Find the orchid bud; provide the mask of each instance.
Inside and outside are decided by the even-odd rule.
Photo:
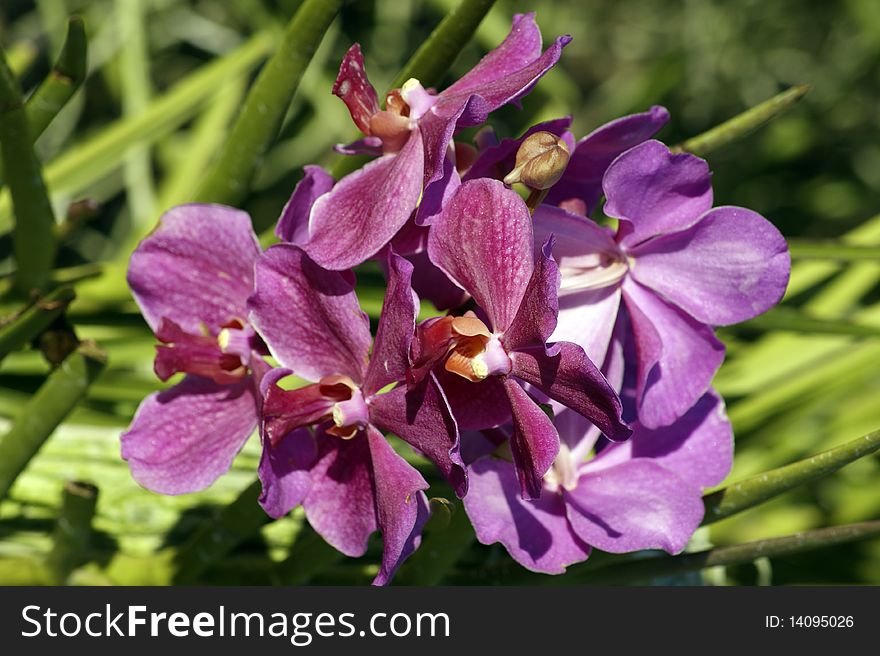
[[[553,186],[561,177],[564,172],[570,157],[570,152],[566,143],[560,137],[548,132],[540,131],[532,134],[524,140],[517,151],[515,167],[502,181],[509,186],[519,181],[531,189],[545,190]]]

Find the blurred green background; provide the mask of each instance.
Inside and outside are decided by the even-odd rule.
[[[100,488],[91,560],[72,580],[93,583],[168,583],[172,548],[209,523],[253,478],[260,447],[253,438],[229,474],[204,493],[174,498],[150,494],[136,486],[118,455],[118,438],[143,396],[161,386],[152,375],[153,340],[123,282],[127,256],[164,209],[186,200],[222,142],[250,80],[300,2],[295,0],[3,0],[0,10],[0,43],[27,93],[43,80],[60,48],[69,14],[83,15],[91,42],[88,81],[36,143],[57,214],[64,217],[71,202],[93,198],[101,208],[65,240],[59,259],[61,279],[77,281],[78,298],[68,314],[80,337],[96,339],[108,353],[109,364],[84,401],[43,448],[0,507],[0,584],[38,581],[37,563],[50,549],[63,481],[88,479]],[[575,37],[559,64],[522,104],[499,111],[490,120],[502,136],[516,136],[533,122],[572,113],[578,137],[613,118],[662,103],[673,119],[658,138],[676,145],[794,84],[811,84],[807,98],[764,128],[708,156],[714,172],[716,203],[744,205],[763,213],[789,237],[846,239],[854,243],[880,245],[880,13],[877,0],[809,1],[601,0],[499,0],[448,75],[452,81],[507,35],[513,13],[535,10],[546,41],[563,32]],[[880,338],[795,332],[783,324],[755,323],[722,331],[730,353],[716,384],[727,399],[738,442],[733,480],[766,470],[880,428]],[[306,163],[335,164],[331,145],[355,137],[345,106],[329,93],[339,61],[353,40],[362,43],[371,80],[381,91],[452,5],[452,0],[356,0],[348,3],[329,31],[302,82],[278,142],[266,155],[245,205],[260,232],[272,226]],[[695,546],[730,544],[880,516],[880,468],[876,456],[698,533]],[[376,568],[378,541],[363,559],[341,559],[322,550],[298,513],[265,526],[198,579],[211,583],[368,582]],[[789,295],[781,311],[796,307],[809,316],[880,326],[880,262],[797,261]],[[703,573],[711,583],[880,583],[880,541],[876,540]],[[549,577],[523,577],[500,546],[482,547],[465,534],[457,543],[464,547],[440,580],[450,583],[548,582]],[[0,365],[0,425],[7,422],[50,371],[38,350],[9,355]],[[0,274],[11,271],[10,204],[7,191],[0,192]],[[381,279],[367,270],[358,289],[366,310],[376,312],[381,302]]]

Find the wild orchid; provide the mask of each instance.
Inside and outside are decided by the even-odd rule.
[[[247,300],[253,289],[254,265],[261,252],[247,213],[220,205],[182,204],[166,213],[155,230],[142,241],[131,256],[127,281],[146,321],[160,342],[153,369],[162,381],[178,372],[187,374],[175,387],[148,396],[141,404],[128,430],[122,436],[122,457],[128,461],[133,477],[144,487],[163,494],[181,494],[202,490],[230,468],[231,462],[257,426],[260,406],[259,381],[269,368],[260,357],[266,349],[247,321]]]
[[[266,509],[273,516],[281,516],[301,501],[310,524],[327,542],[350,557],[364,554],[368,539],[377,528],[382,532],[384,547],[382,565],[375,583],[386,584],[400,563],[418,544],[421,528],[429,513],[424,491],[429,486],[421,474],[396,453],[381,431],[392,432],[435,461],[460,495],[465,495],[467,483],[459,453],[457,428],[441,389],[431,375],[412,389],[403,384],[418,306],[409,284],[411,266],[404,259],[389,253],[389,285],[374,343],[366,315],[359,308],[351,273],[322,270],[298,246],[283,244],[270,247],[257,264],[255,291],[250,300],[250,319],[279,363],[288,370],[275,370],[264,386],[264,430],[274,467],[261,471],[262,482],[272,498],[286,501]],[[313,442],[318,455],[310,471],[310,490],[301,498],[296,480],[290,481],[296,489],[287,492],[289,470],[299,465],[285,454],[306,451]],[[282,377],[292,372],[312,383],[288,391],[279,386]]]
[[[447,150],[456,129],[483,124],[492,111],[525,95],[558,60],[570,37],[561,36],[542,54],[542,38],[532,13],[514,16],[512,29],[503,43],[484,57],[473,69],[440,93],[427,90],[414,78],[387,94],[385,110],[380,108],[377,95],[366,75],[363,57],[358,44],[353,45],[344,58],[333,90],[346,104],[354,122],[367,137],[345,151],[364,152],[380,157],[359,170],[343,178],[330,190],[316,200],[310,214],[307,233],[298,242],[315,262],[328,269],[345,270],[372,257],[401,229],[419,205],[423,195],[440,194],[450,179],[451,167],[447,159]],[[431,191],[436,184],[441,191]]]
[[[619,312],[626,311],[634,340],[637,365],[636,403],[639,422],[652,429],[670,424],[687,412],[706,392],[724,356],[724,346],[714,335],[713,326],[733,324],[756,316],[778,303],[787,286],[791,260],[784,238],[772,224],[752,210],[731,206],[712,207],[711,175],[706,162],[690,154],[675,154],[658,141],[647,141],[618,156],[604,174],[605,213],[619,221],[616,232],[563,209],[547,205],[538,208],[534,216],[536,247],[551,233],[559,242],[555,250],[561,273],[559,321],[552,338],[579,343],[593,360],[603,362]],[[584,195],[585,202],[595,197],[595,191]]]
[[[413,346],[411,380],[417,381],[437,369],[445,371],[443,384],[459,423],[480,429],[498,423],[499,418],[512,417],[514,428],[510,441],[523,496],[530,498],[540,495],[542,479],[559,451],[559,438],[549,418],[522,386],[527,383],[588,418],[613,440],[628,437],[629,429],[622,423],[620,402],[609,384],[579,346],[568,342],[547,343],[556,323],[559,271],[551,256],[551,241],[534,255],[531,216],[522,198],[498,181],[482,179],[463,184],[431,227],[427,247],[432,262],[474,299],[481,315],[469,312],[462,316],[430,319],[420,325]]]

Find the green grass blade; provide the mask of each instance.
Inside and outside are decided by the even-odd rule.
[[[246,196],[256,168],[270,145],[276,139],[294,94],[305,71],[324,35],[341,8],[344,0],[305,0],[290,22],[279,48],[266,64],[251,89],[233,128],[218,158],[208,172],[193,200],[236,205]]]
[[[735,332],[743,331],[748,332],[787,331],[805,334],[822,334],[879,337],[880,333],[880,326],[862,324],[844,320],[817,318],[796,309],[783,306],[778,306],[772,310],[751,320],[739,324],[729,329]]]
[[[710,524],[758,505],[795,487],[815,480],[832,473],[861,458],[873,454],[880,449],[880,430],[878,430],[829,450],[728,486],[704,497],[706,512],[703,523]]]
[[[795,239],[789,239],[788,244],[793,259],[826,259],[840,261],[859,261],[866,260],[876,262],[880,261],[880,246],[868,246],[842,243],[834,241],[815,241]]]

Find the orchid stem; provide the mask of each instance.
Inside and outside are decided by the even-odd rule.
[[[797,85],[715,127],[680,144],[672,149],[675,152],[688,152],[698,156],[703,156],[735,141],[762,126],[780,114],[786,111],[803,98],[810,89],[810,85]]]
[[[877,452],[880,448],[880,429],[839,446],[791,464],[769,471],[728,486],[704,497],[704,502],[706,510],[703,524],[710,524],[756,506],[797,486],[810,482],[834,472],[854,461]]]
[[[0,360],[10,353],[22,348],[51,325],[53,321],[63,313],[75,296],[75,292],[69,287],[62,287],[39,299],[32,303],[11,319],[3,322],[0,326]]]
[[[5,56],[0,49],[0,147],[15,214],[15,225],[13,237],[16,264],[15,289],[21,296],[27,296],[33,289],[42,290],[48,286],[56,253],[55,222],[53,211],[43,179],[40,164],[34,152],[31,133],[19,86],[6,62]]]
[[[57,585],[66,585],[72,571],[89,560],[89,551],[94,532],[92,524],[98,497],[98,488],[90,483],[70,481],[64,485],[61,510],[57,522],[54,537],[54,544],[47,560],[48,567]]]
[[[531,189],[529,196],[525,201],[531,215],[533,215],[538,206],[541,204],[548,194],[550,189]]]
[[[454,504],[447,502],[437,509],[437,501],[432,500],[432,516],[425,528],[425,535],[421,545],[403,565],[395,578],[395,583],[406,585],[435,585],[442,582],[458,561],[475,541],[475,535],[464,509],[459,502]]]
[[[103,370],[106,364],[106,355],[93,342],[83,342],[55,369],[32,397],[21,407],[8,432],[0,438],[0,500],[6,497],[16,479],[54,431],[85,395],[91,384]]]
[[[261,71],[246,98],[241,111],[217,159],[206,175],[193,200],[204,202],[215,202],[236,205],[247,195],[256,167],[278,134],[295,92],[306,69],[324,35],[341,8],[344,0],[305,0],[290,22],[280,46]]]
[[[241,492],[233,502],[219,511],[216,517],[205,521],[189,540],[180,548],[175,557],[173,580],[174,584],[189,584],[194,582],[206,571],[242,542],[259,531],[262,526],[269,522],[269,518],[257,504],[261,491],[260,481],[255,481]]]

